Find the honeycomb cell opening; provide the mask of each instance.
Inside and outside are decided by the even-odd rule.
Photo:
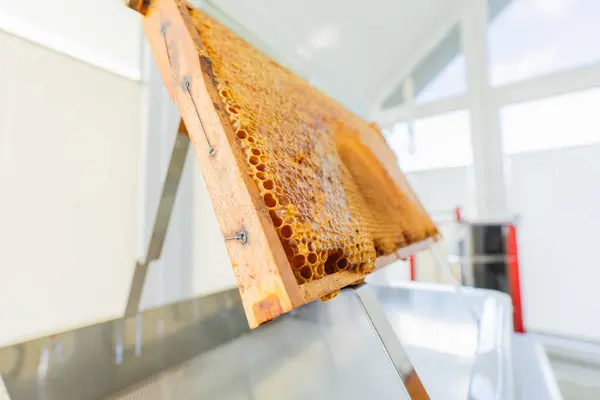
[[[264,172],[260,172],[260,171],[256,173],[256,177],[260,180],[264,180],[267,179],[266,174]]]
[[[253,155],[249,157],[249,163],[255,166],[259,164],[260,163],[260,159],[256,156]]]
[[[242,139],[242,140],[247,138],[248,136],[247,132],[245,130],[241,129],[237,131],[237,138]]]
[[[231,99],[231,94],[229,90],[225,89],[224,89],[220,91],[221,96],[226,99]]]
[[[274,208],[277,204],[277,199],[270,193],[265,193],[263,197],[265,204],[270,208]]]
[[[337,259],[336,265],[338,269],[345,269],[348,265],[348,261],[346,257],[343,257],[338,260]]]
[[[323,262],[327,261],[328,257],[328,253],[324,251],[322,251],[319,256],[321,261]]]
[[[311,264],[316,264],[318,260],[318,256],[314,253],[309,253],[307,257],[308,262]]]
[[[335,273],[338,269],[336,264],[341,257],[343,257],[343,253],[339,250],[335,250],[337,251],[330,252],[330,253],[324,263],[324,267],[326,274],[330,275],[331,274]]]
[[[283,244],[284,251],[288,259],[292,259],[294,257],[295,253],[295,249],[287,243],[285,242],[287,241],[282,241],[282,246]]]
[[[306,259],[304,255],[297,255],[293,257],[292,260],[291,264],[294,269],[298,269],[304,266],[306,262]]]
[[[257,170],[261,172],[265,172],[265,173],[269,171],[269,168],[264,164],[258,164],[256,167]]]
[[[274,182],[271,180],[265,180],[264,182],[263,180],[263,185],[264,189],[269,190],[273,190],[275,187]]]
[[[275,227],[278,228],[283,224],[283,219],[278,216],[273,210],[271,210],[269,211],[271,218],[271,219]]]
[[[252,148],[251,151],[253,155],[260,156],[262,155],[262,151],[260,149],[256,148]]]
[[[323,265],[319,265],[316,269],[316,272],[318,276],[323,276],[325,272],[324,270],[324,266]]]
[[[312,270],[309,266],[305,266],[300,269],[300,276],[306,280],[310,280],[312,278],[313,274],[313,272]]]
[[[282,237],[286,239],[287,239],[291,238],[294,232],[294,231],[291,225],[286,224],[282,226],[280,232]]]

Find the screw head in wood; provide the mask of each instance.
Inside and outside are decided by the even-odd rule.
[[[242,230],[238,232],[233,236],[224,238],[224,240],[228,241],[231,240],[239,240],[242,244],[246,244],[248,241],[248,234],[246,230]]]

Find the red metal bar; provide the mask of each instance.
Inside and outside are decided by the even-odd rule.
[[[525,333],[523,319],[521,293],[518,254],[517,240],[516,233],[516,227],[512,224],[508,226],[506,238],[506,253],[508,257],[508,269],[509,289],[513,304],[514,310],[513,317],[514,331],[520,333]]]
[[[461,210],[460,207],[456,207],[454,211],[455,211],[455,218],[457,222],[463,221],[462,220]]]
[[[416,276],[415,260],[415,256],[414,255],[410,255],[412,256],[409,256],[409,260],[410,276],[410,280],[413,281],[415,280]]]

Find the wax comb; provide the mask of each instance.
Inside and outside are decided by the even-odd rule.
[[[400,170],[396,159],[377,127],[364,121],[259,51],[205,13],[180,0],[133,0],[125,3],[143,15],[143,26],[165,84],[184,121],[207,187],[226,245],[249,324],[253,328],[312,300],[332,298],[341,288],[360,281],[373,271],[430,245],[438,237],[437,229],[418,201]]]

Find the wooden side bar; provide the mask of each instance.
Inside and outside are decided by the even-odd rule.
[[[223,107],[212,79],[211,64],[201,62],[196,49],[203,46],[189,18],[186,3],[174,0],[154,0],[146,10],[143,26],[165,84],[172,98],[177,105],[188,132],[210,196],[224,238],[233,236],[242,231],[247,232],[247,244],[237,240],[228,240],[226,244],[249,324],[253,328],[304,303],[303,299],[265,205],[240,164],[239,154],[227,116],[220,111]],[[210,154],[208,143],[215,149],[214,156]],[[189,91],[184,88],[184,82],[189,82]]]

